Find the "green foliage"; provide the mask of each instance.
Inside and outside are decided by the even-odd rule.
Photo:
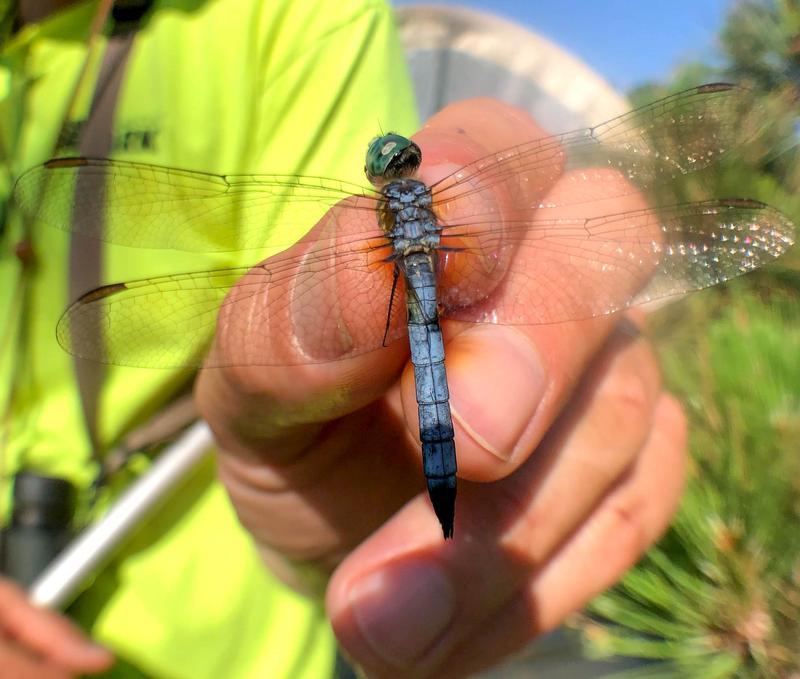
[[[622,655],[663,662],[657,667],[646,666],[640,676],[707,677],[783,677],[800,668],[800,460],[800,315],[797,298],[800,275],[795,275],[794,286],[779,284],[767,273],[746,281],[696,295],[660,312],[653,323],[669,389],[681,396],[690,421],[693,468],[681,509],[666,536],[615,589],[598,598],[591,606],[592,618],[581,621],[593,656]]]
[[[769,130],[774,144],[770,152],[763,156],[763,169],[775,176],[783,178],[785,187],[790,192],[800,188],[800,152],[798,146],[800,91],[800,5],[794,0],[746,0],[735,5],[720,35],[722,49],[727,59],[726,76],[750,86],[761,96],[768,111]]]

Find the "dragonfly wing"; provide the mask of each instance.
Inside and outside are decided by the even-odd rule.
[[[793,245],[795,238],[795,225],[779,210],[758,201],[742,199],[707,201],[677,208],[662,221],[663,238],[654,275],[631,303],[639,304],[712,286],[761,268],[781,256]]]
[[[601,217],[540,219],[505,223],[504,230],[477,231],[454,239],[467,247],[443,254],[441,299],[448,317],[466,321],[514,324],[540,324],[586,319],[613,313],[633,305],[714,285],[758,268],[784,253],[794,240],[794,226],[782,213],[760,202],[739,199],[707,201],[658,209],[640,209]]]
[[[476,204],[490,207],[500,200],[523,209],[560,207],[583,202],[580,193],[573,193],[566,201],[538,203],[565,170],[596,167],[614,169],[627,179],[628,183],[609,182],[605,189],[605,197],[611,199],[637,192],[646,192],[670,184],[670,180],[701,170],[716,162],[721,155],[747,141],[743,112],[754,103],[748,89],[728,84],[714,84],[692,88],[631,111],[594,127],[533,140],[477,160],[433,185],[434,204],[444,222],[451,220],[453,215],[463,218]]]
[[[171,368],[201,365],[213,337],[219,308],[229,290],[248,270],[244,267],[224,270],[175,275],[107,285],[85,294],[70,306],[62,316],[57,327],[57,338],[61,346],[72,355],[102,363],[138,367]],[[268,284],[269,276],[264,272],[261,279]]]
[[[160,277],[106,286],[83,296],[66,311],[58,326],[58,341],[71,353],[105,363],[154,368],[206,365],[281,365],[332,361],[351,357],[380,347],[385,335],[393,266],[386,258],[390,253],[388,242],[377,230],[375,214],[342,206],[330,211],[310,235],[291,248],[255,266]],[[388,335],[390,341],[404,334],[402,314],[394,313]],[[206,354],[216,333],[217,342],[210,355]],[[369,240],[360,236],[371,227],[373,235]]]
[[[217,175],[109,159],[65,158],[53,160],[30,170],[20,177],[14,188],[14,198],[24,217],[67,231],[73,231],[108,242],[131,247],[208,252],[222,252],[287,247],[319,220],[332,205],[352,195],[362,196],[355,209],[374,210],[379,196],[369,189],[358,185],[320,178],[277,175]]]

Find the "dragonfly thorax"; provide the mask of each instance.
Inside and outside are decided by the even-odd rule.
[[[430,189],[422,182],[412,179],[399,179],[384,186],[382,192],[386,200],[381,221],[387,236],[391,241],[396,254],[403,256],[416,252],[430,252],[439,246],[440,232],[435,216],[431,208],[432,203]]]

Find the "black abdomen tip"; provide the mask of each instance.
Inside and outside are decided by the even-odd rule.
[[[456,477],[452,476],[447,478],[429,478],[427,481],[429,496],[436,515],[442,527],[444,538],[447,539],[452,538],[453,534],[454,517],[456,493]]]

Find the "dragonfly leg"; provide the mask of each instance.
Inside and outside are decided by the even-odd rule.
[[[393,308],[398,280],[399,280],[400,270],[400,265],[396,261],[393,271],[393,279],[388,308],[386,321],[385,330],[382,342],[382,346],[387,346],[386,342],[390,328]]]

